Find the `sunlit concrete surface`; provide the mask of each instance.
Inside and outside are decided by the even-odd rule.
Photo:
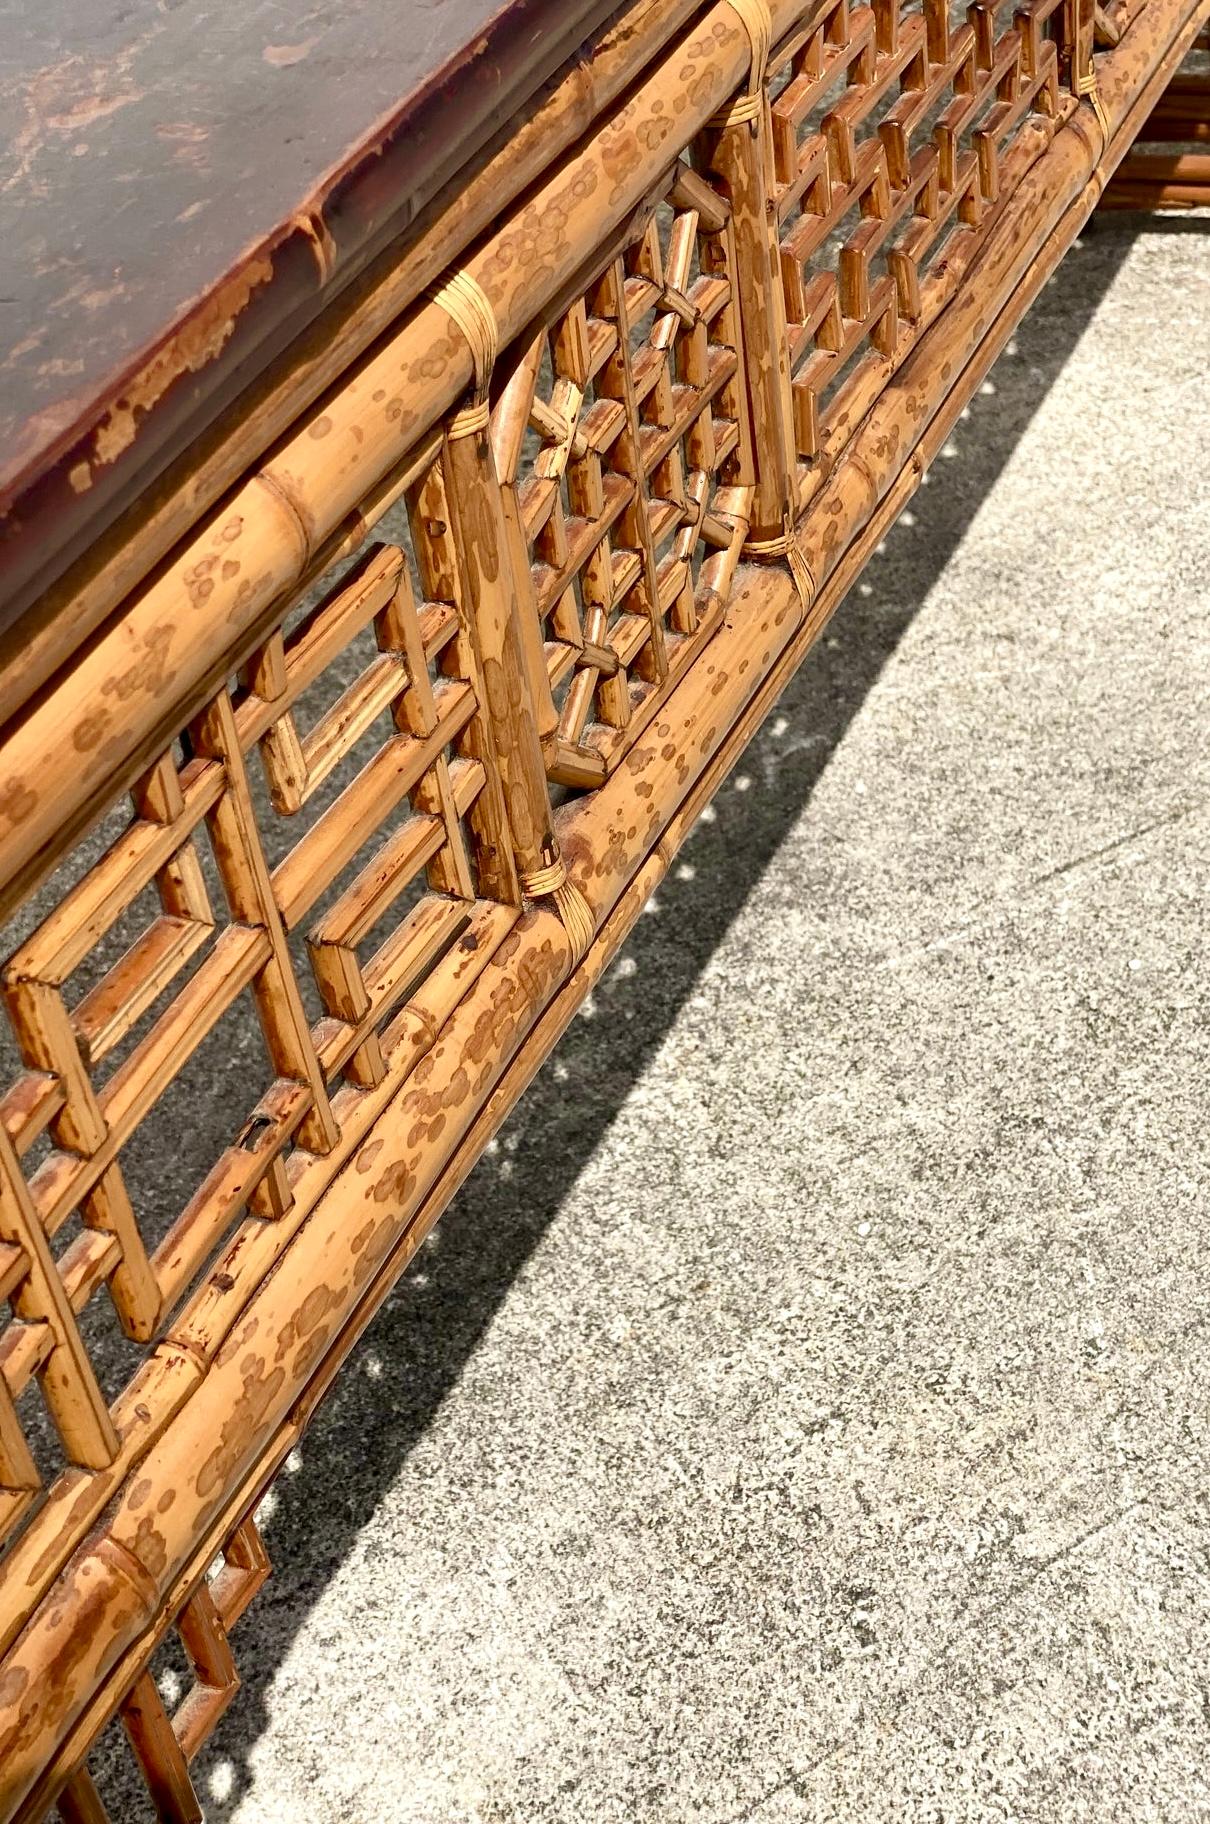
[[[234,1637],[245,1688],[198,1766],[211,1824],[797,1824],[804,1820],[1174,1824],[1210,1816],[1210,1517],[1207,1512],[1207,899],[1210,894],[1210,221],[1114,218],[1098,226],[1051,282],[905,517],[728,783],[614,969],[361,1347],[274,1494],[264,1520],[276,1575]]]

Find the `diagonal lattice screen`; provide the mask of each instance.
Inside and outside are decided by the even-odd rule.
[[[747,527],[751,455],[738,393],[739,333],[730,220],[721,198],[683,160],[672,175],[662,205],[587,288],[526,341],[496,412],[493,435],[501,477],[530,568],[544,663],[548,776],[572,787],[598,785],[638,733],[665,688],[717,624]]]
[[[929,0],[901,9],[889,0],[872,7],[836,0],[792,40],[773,75],[771,115],[781,274],[786,303],[796,446],[808,462],[826,451],[833,426],[850,427],[885,377],[901,325],[918,325],[924,306],[922,284],[938,266],[951,228],[976,227],[1000,195],[1000,152],[1030,111],[1052,118],[1058,105],[1058,53],[1048,31],[1062,9],[1058,0],[1032,0],[1014,11],[1007,29],[998,32],[995,5],[947,6],[947,0]]]

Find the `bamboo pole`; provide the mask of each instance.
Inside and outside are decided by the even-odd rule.
[[[1177,73],[1149,115],[1139,135],[1139,143],[1175,142],[1193,144],[1210,142],[1210,74]]]
[[[519,624],[520,614],[500,493],[485,428],[467,435],[446,437],[445,456],[452,518],[461,574],[478,650],[486,714],[490,723],[503,791],[517,874],[524,878],[550,865],[556,854],[548,792]]]
[[[1167,8],[1146,4],[1132,21],[1117,47],[1096,57],[1098,92],[1109,126],[1108,144],[1097,165],[1097,176],[1102,189],[1142,129],[1193,44],[1205,30],[1207,11],[1203,0],[1186,0],[1171,12]]]
[[[749,539],[758,543],[777,538],[797,504],[797,492],[785,303],[778,265],[770,131],[767,102],[751,119],[725,119],[718,125],[711,122],[703,136],[707,169],[716,177],[731,206],[747,385],[755,447],[759,452]]]
[[[1174,155],[1132,153],[1117,170],[1102,201],[1102,207],[1139,209],[1203,207],[1210,203],[1210,155],[1186,153]]]
[[[1204,73],[1186,73],[1178,70],[1155,100],[1127,154],[1110,172],[1101,208],[1186,208],[1210,204],[1210,156],[1202,152],[1139,150],[1139,144],[1197,146],[1210,143],[1210,78]],[[1155,91],[1163,71],[1176,68],[1172,49],[1148,86],[1149,94]],[[1129,118],[1132,126],[1142,114],[1146,96],[1139,96],[1132,105]]]

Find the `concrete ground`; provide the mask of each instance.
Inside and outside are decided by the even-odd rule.
[[[733,776],[611,974],[373,1329],[271,1500],[264,1526],[277,1573],[235,1638],[246,1687],[199,1765],[211,1824],[702,1824],[1005,1820],[1042,1824],[1210,1818],[1210,1511],[1207,1493],[1207,897],[1210,893],[1210,220],[1101,222],[1045,292],[906,516]]]

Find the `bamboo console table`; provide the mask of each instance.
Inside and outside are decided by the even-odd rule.
[[[267,1575],[256,1506],[362,1330],[631,927],[693,823],[928,467],[1014,326],[1100,201],[1192,204],[1207,196],[1206,0],[907,0],[473,0],[416,10],[375,0],[314,0],[289,43],[265,39],[265,9],[41,0],[0,68],[6,158],[0,468],[0,872],[5,917],[0,1150],[0,1819],[104,1819],[88,1755],[116,1713],[161,1819],[201,1818],[188,1767],[239,1686],[230,1635]],[[148,1136],[201,1166],[168,1208],[147,1177]],[[195,1682],[171,1714],[155,1679],[167,1636],[182,1642]],[[240,1118],[216,1128],[216,1079]]]

